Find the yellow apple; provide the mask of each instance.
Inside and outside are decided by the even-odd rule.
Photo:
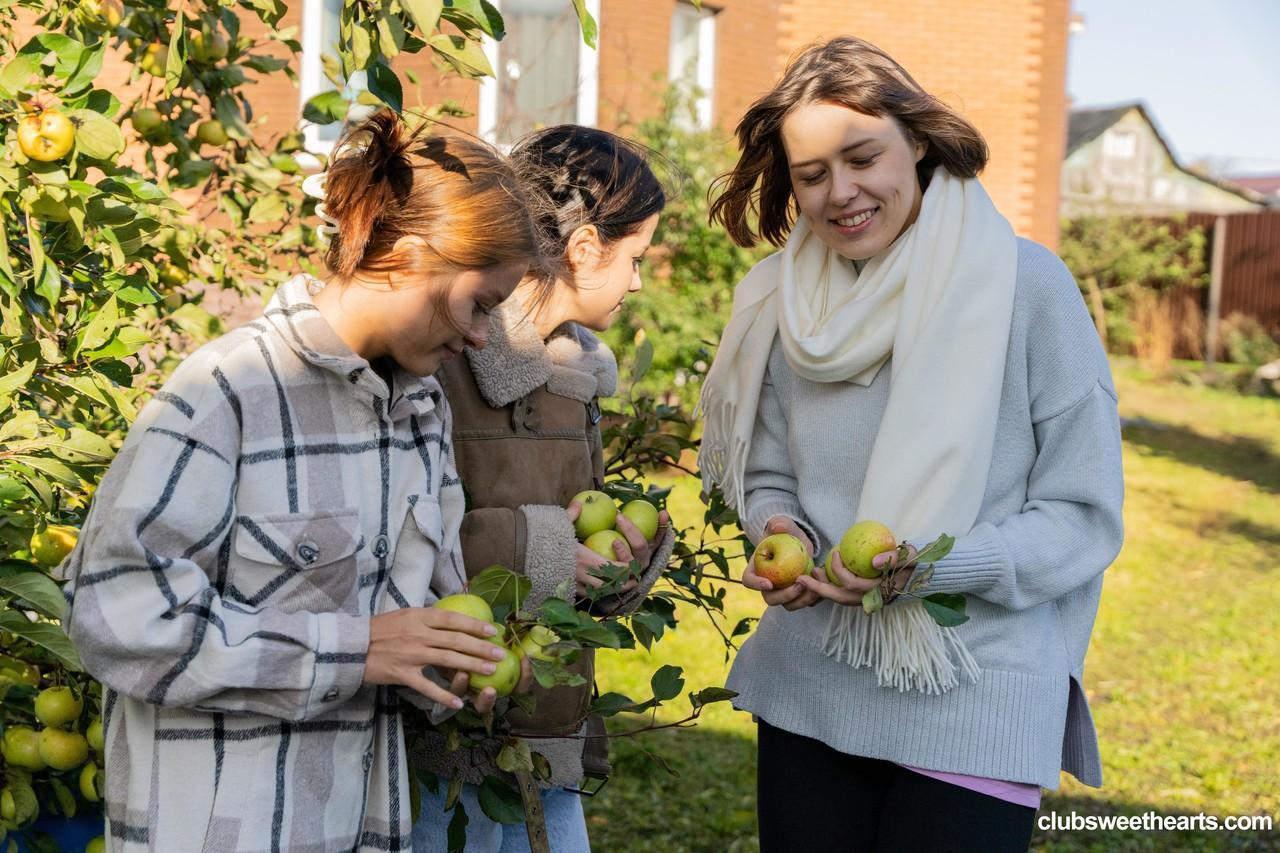
[[[38,746],[40,759],[51,768],[62,771],[78,768],[88,759],[89,747],[86,739],[78,733],[65,731],[58,728],[45,728],[38,735]]]
[[[842,563],[848,571],[862,578],[876,578],[883,572],[872,565],[872,561],[878,554],[897,550],[897,543],[893,533],[886,525],[875,521],[860,521],[848,529],[842,537],[838,546]]]
[[[74,143],[75,127],[69,118],[56,109],[45,109],[26,115],[20,120],[17,133],[19,146],[24,154],[30,159],[45,162],[58,160],[67,155]]]
[[[436,602],[433,607],[460,613],[485,622],[493,622],[493,612],[487,601],[479,596],[471,594],[462,593],[444,597]]]
[[[789,534],[779,533],[768,536],[757,545],[753,554],[753,561],[756,574],[770,582],[774,590],[788,587],[794,583],[799,576],[812,570],[814,565],[811,557],[800,540]]]
[[[616,554],[613,548],[613,543],[618,540],[626,545],[626,539],[614,529],[608,529],[591,534],[583,544],[589,549],[608,560],[616,562],[620,559]]]
[[[67,724],[78,718],[83,708],[83,700],[75,695],[69,687],[62,686],[48,688],[40,692],[34,700],[34,709],[36,717],[46,726],[57,727]]]
[[[65,525],[49,524],[43,530],[34,532],[29,543],[32,555],[36,561],[47,568],[51,568],[60,564],[75,546],[78,536],[76,528]]]

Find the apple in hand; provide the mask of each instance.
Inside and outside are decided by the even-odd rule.
[[[613,542],[619,541],[626,545],[626,539],[615,530],[609,529],[597,532],[589,536],[583,544],[589,549],[610,561],[617,562],[619,558],[614,551]]]
[[[768,536],[756,546],[753,557],[755,573],[770,582],[774,590],[784,588],[793,584],[799,576],[813,570],[813,560],[800,540],[789,534],[779,533]]]
[[[656,535],[659,524],[659,512],[653,504],[646,500],[638,499],[627,502],[622,508],[621,514],[629,520],[635,526],[647,541],[652,541]]]
[[[495,671],[491,674],[469,673],[469,686],[474,692],[479,692],[488,687],[493,687],[498,697],[508,696],[520,682],[522,671],[521,661],[523,656],[519,651],[508,648],[506,656],[501,660],[495,662]]]
[[[448,596],[436,602],[433,607],[460,613],[485,622],[493,622],[493,613],[488,603],[478,595],[462,593]]]
[[[580,541],[585,541],[595,533],[613,529],[616,521],[617,508],[612,499],[605,493],[594,490],[579,492],[570,502],[578,502],[581,507],[580,514],[574,524],[576,535]]]
[[[859,521],[846,531],[838,545],[841,561],[847,570],[861,578],[877,578],[883,571],[873,566],[873,560],[878,554],[897,550],[897,543],[893,533],[886,525],[875,521]],[[832,577],[834,573],[828,568],[828,576]]]

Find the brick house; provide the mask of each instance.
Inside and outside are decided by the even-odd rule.
[[[685,0],[585,0],[599,24],[599,52],[582,46],[570,0],[492,0],[506,19],[508,38],[487,48],[499,78],[478,83],[455,78],[440,80],[427,53],[397,58],[397,69],[413,71],[420,83],[406,83],[406,107],[453,99],[473,115],[455,121],[458,126],[502,143],[535,124],[574,121],[613,129],[626,119],[641,119],[657,108],[659,92],[674,78],[706,92],[697,105],[696,123],[731,130],[749,103],[776,81],[789,56],[812,40],[848,32],[880,45],[903,64],[923,86],[968,116],[986,135],[993,155],[983,182],[1017,231],[1053,247],[1057,244],[1060,177],[1066,131],[1065,79],[1070,0],[897,0],[888,4],[862,4],[841,0],[707,0],[700,10]],[[304,49],[299,68],[300,86],[279,73],[258,81],[251,94],[255,115],[266,119],[261,132],[275,136],[296,125],[303,101],[329,86],[320,69],[321,46],[334,40],[341,0],[291,0],[281,27],[297,26]],[[309,140],[322,148],[333,141],[337,127],[309,128]],[[244,35],[262,35],[262,24],[245,15]],[[123,82],[127,68],[107,68],[103,77]]]

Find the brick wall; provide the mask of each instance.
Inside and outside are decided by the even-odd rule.
[[[1065,133],[1065,75],[1069,0],[897,0],[889,4],[850,3],[845,0],[788,0],[784,5],[780,30],[780,55],[789,56],[813,40],[837,34],[856,34],[889,52],[922,86],[968,117],[986,135],[992,158],[982,180],[996,203],[1019,233],[1056,247],[1059,184]]]

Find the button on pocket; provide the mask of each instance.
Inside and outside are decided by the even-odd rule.
[[[230,562],[225,594],[230,598],[252,606],[270,605],[287,612],[306,610],[314,612],[354,611],[358,576],[356,556],[361,546],[359,512],[353,508],[317,512],[238,516],[233,536],[234,557]]]

